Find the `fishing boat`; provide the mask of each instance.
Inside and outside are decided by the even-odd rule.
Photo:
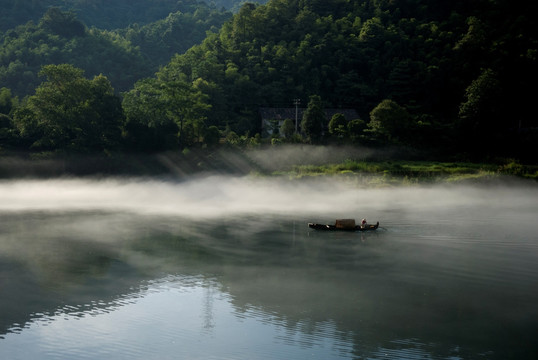
[[[375,224],[356,225],[354,219],[341,219],[336,221],[334,225],[330,225],[313,223],[308,223],[308,227],[316,230],[337,231],[369,231],[376,230],[379,226],[379,221]]]

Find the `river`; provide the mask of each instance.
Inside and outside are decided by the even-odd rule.
[[[507,184],[409,186],[367,189],[347,181],[284,181],[246,177],[211,176],[178,181],[141,178],[18,180],[0,181],[0,359],[498,359],[538,359],[538,186],[509,180]],[[364,233],[322,232],[308,229],[307,222],[332,223],[335,218],[364,218],[381,224],[377,231]]]

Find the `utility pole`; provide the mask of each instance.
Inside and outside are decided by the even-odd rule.
[[[296,98],[295,100],[294,98],[295,112],[295,132],[297,135],[298,131],[298,106],[300,103],[300,99]]]

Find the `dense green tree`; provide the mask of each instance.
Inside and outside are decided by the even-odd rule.
[[[294,120],[288,118],[284,120],[284,121],[280,128],[280,133],[284,135],[286,139],[291,139],[295,133],[296,129]]]
[[[503,125],[505,115],[501,111],[503,100],[501,86],[497,76],[491,69],[485,69],[467,88],[465,94],[465,101],[460,105],[459,114],[460,119],[458,128],[460,137],[466,150],[471,150],[474,152],[491,154],[505,148],[507,138],[506,133],[509,129]]]
[[[148,78],[137,82],[132,90],[123,95],[123,106],[126,117],[126,138],[128,146],[132,149],[148,151],[169,149],[178,147],[178,137],[179,128],[172,118],[168,117],[167,102],[163,95],[163,91],[160,83],[155,79]]]
[[[13,125],[12,120],[7,114],[0,113],[0,151],[7,147],[11,147],[16,145],[17,136]]]
[[[83,71],[68,64],[44,66],[39,74],[48,78],[36,90],[36,94],[28,98],[26,102],[14,112],[14,121],[22,137],[30,140],[32,148],[47,150],[62,150],[82,152],[95,151],[101,151],[117,147],[121,139],[121,128],[123,124],[123,114],[120,101],[114,94],[109,81],[103,76],[97,76],[90,80],[83,77]]]
[[[378,104],[370,113],[370,121],[367,125],[375,135],[380,138],[392,142],[400,141],[405,139],[411,129],[411,119],[409,114],[406,109],[399,105],[394,100],[385,99]]]
[[[118,30],[114,31],[129,41],[134,46],[139,47],[141,52],[151,62],[151,66],[155,69],[169,62],[173,55],[179,53],[183,53],[194,45],[202,42],[207,35],[207,32],[217,32],[224,22],[232,16],[230,12],[217,10],[202,3],[196,5],[196,10],[192,10],[188,12],[182,11],[171,13],[165,18],[143,26],[139,26],[139,24],[134,24],[125,29]]]
[[[342,138],[346,136],[348,133],[348,122],[343,114],[339,113],[337,113],[332,116],[328,126],[329,132],[331,135]]]
[[[311,143],[314,143],[319,141],[322,135],[325,119],[325,114],[324,109],[320,95],[311,95],[309,101],[308,105],[303,115],[301,123],[301,128],[303,132],[308,138]]]
[[[358,142],[361,137],[362,135],[363,137],[364,132],[367,128],[367,124],[364,120],[360,119],[354,119],[348,122],[348,133],[350,138],[352,142]]]
[[[11,111],[13,107],[13,101],[12,94],[10,89],[3,87],[5,88],[0,88],[0,114],[10,114]]]
[[[229,131],[226,135],[225,139],[227,144],[230,145],[235,146],[240,145],[240,143],[241,139],[239,135],[233,131]]]
[[[162,96],[165,102],[168,117],[172,119],[179,127],[179,135],[180,147],[189,146],[199,141],[205,130],[205,124],[206,114],[210,107],[207,103],[207,96],[199,89],[200,81],[196,81],[193,83],[189,83],[186,77],[182,75],[176,78],[169,78],[166,73],[159,73],[161,77]]]
[[[378,47],[382,45],[385,41],[385,27],[382,22],[380,18],[376,17],[367,20],[362,26],[358,37],[360,41],[366,43],[370,46],[374,47]]]
[[[208,85],[201,79],[193,82],[188,82],[185,76],[180,74],[176,77],[165,70],[159,72],[157,78],[140,80],[136,85],[134,89],[124,94],[123,105],[127,119],[127,137],[131,147],[141,150],[159,150],[190,146],[202,140],[206,130],[206,113],[211,107],[207,102],[207,97],[200,88]]]
[[[205,132],[204,137],[204,144],[211,148],[214,147],[219,144],[220,139],[221,137],[219,129],[216,126],[212,125],[213,126],[209,126]]]
[[[85,26],[78,20],[73,12],[62,12],[58,7],[50,7],[42,18],[39,25],[44,28],[57,35],[68,38],[85,35]]]
[[[490,69],[485,69],[477,79],[473,80],[466,90],[465,94],[466,100],[460,105],[459,115],[464,129],[472,131],[488,131],[488,129],[495,131],[504,131],[504,129],[499,129],[499,107],[502,103],[500,83],[495,73]]]

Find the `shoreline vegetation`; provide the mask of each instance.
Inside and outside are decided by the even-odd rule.
[[[317,166],[313,165],[296,165],[293,170],[288,172],[277,172],[277,174],[299,179],[307,177],[328,176],[348,177],[356,180],[363,185],[378,186],[388,186],[439,183],[458,183],[463,182],[486,183],[508,177],[538,181],[538,166],[523,165],[513,161],[504,164],[488,163],[423,161],[407,161],[403,160],[389,161],[354,161],[350,160],[342,163]]]
[[[0,39],[0,150],[82,153],[128,151],[153,153],[230,144],[260,144],[269,141],[277,147],[288,143],[349,145],[378,147],[405,146],[427,154],[431,160],[435,153],[451,160],[466,160],[454,154],[468,154],[470,159],[513,158],[536,164],[535,145],[538,140],[538,119],[534,115],[534,86],[538,81],[538,52],[534,18],[537,2],[514,5],[507,1],[424,0],[382,1],[317,0],[313,1],[270,0],[259,5],[249,1],[229,0],[228,8],[238,5],[237,14],[197,0],[122,0],[123,8],[133,10],[131,14],[115,11],[120,0],[104,2],[96,13],[88,0],[48,0],[48,7],[41,1],[19,0],[15,3],[28,3],[32,21],[25,23],[21,6],[0,0],[7,13],[1,18],[19,21],[4,26]]]
[[[13,154],[0,156],[0,180],[35,179],[66,177],[158,177],[174,179],[181,179],[194,176],[208,176],[216,174],[273,178],[285,178],[291,181],[321,178],[350,181],[360,186],[378,187],[421,184],[446,183],[488,183],[507,178],[526,180],[533,182],[538,181],[538,165],[521,163],[513,159],[499,159],[488,162],[417,160],[400,159],[377,157],[364,151],[362,156],[344,151],[338,153],[332,148],[302,148],[303,154],[316,154],[306,160],[304,156],[294,157],[298,151],[286,149],[279,154],[274,153],[275,149],[242,150],[238,149],[222,149],[217,151],[195,150],[151,154],[135,153],[120,153],[101,155],[73,155]],[[321,149],[326,153],[320,154]]]

